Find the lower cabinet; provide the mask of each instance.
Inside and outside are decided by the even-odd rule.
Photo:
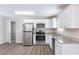
[[[36,44],[36,34],[33,34],[33,44]]]
[[[77,43],[62,43],[62,44],[55,40],[55,55],[79,55],[79,44]]]
[[[79,44],[63,44],[62,47],[62,54],[65,55],[79,55]]]
[[[59,42],[55,40],[55,55],[62,55],[62,46]]]
[[[52,35],[50,34],[46,34],[46,42],[45,40],[46,44],[49,44],[50,48],[53,49],[52,46]]]

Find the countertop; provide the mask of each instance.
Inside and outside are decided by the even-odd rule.
[[[54,34],[53,39],[54,37],[56,41],[57,40],[59,43],[64,44],[79,44],[79,41],[77,41],[73,38],[71,38],[61,35],[59,36],[55,36]]]

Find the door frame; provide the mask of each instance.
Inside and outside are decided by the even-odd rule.
[[[12,33],[11,31],[12,27],[11,29],[12,23],[13,22],[14,22],[15,26],[15,44],[16,42],[16,21],[11,21],[10,22],[10,43],[12,43],[12,41],[11,34],[12,36],[11,32]]]

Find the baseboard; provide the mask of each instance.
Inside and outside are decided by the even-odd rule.
[[[7,43],[5,42],[0,42],[0,44]]]
[[[32,44],[35,45],[44,45],[44,46],[49,44]]]
[[[16,43],[22,43],[22,41],[16,41]]]

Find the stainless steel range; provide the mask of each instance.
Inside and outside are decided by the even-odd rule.
[[[39,43],[45,43],[45,24],[43,23],[38,23],[36,26],[37,29],[36,34],[36,42]]]

